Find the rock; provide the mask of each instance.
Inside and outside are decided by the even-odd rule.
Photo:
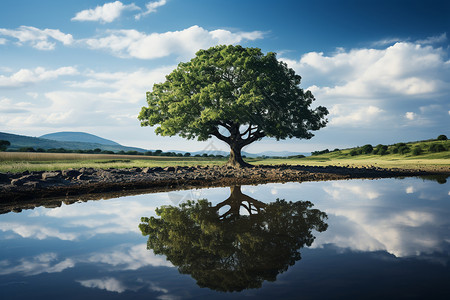
[[[10,180],[9,176],[7,174],[1,173],[0,174],[0,182],[9,182]]]
[[[70,169],[66,170],[63,170],[62,173],[63,176],[66,177],[74,178],[81,174],[78,170]]]
[[[43,174],[42,172],[41,178],[42,176],[42,180],[55,180],[60,178],[61,176],[61,172],[44,172]]]
[[[147,167],[145,168],[144,168],[140,171],[143,173],[147,173],[145,174],[152,173],[153,173],[153,170],[151,168]]]
[[[85,175],[87,174],[82,173],[81,174],[77,176],[77,180],[85,180],[89,179],[89,176]]]
[[[42,186],[41,182],[37,181],[28,181],[24,183],[23,182],[23,186],[29,186],[33,188],[38,188],[42,187]]]
[[[172,167],[168,166],[170,167],[166,167],[162,170],[169,172],[174,172],[175,171],[175,167]]]
[[[38,180],[41,179],[36,175],[26,175],[19,178],[11,180],[11,185],[17,186],[21,186],[25,184],[26,182]]]
[[[82,168],[78,171],[81,173],[83,173],[87,175],[91,175],[95,173],[96,171],[95,169],[91,168]]]

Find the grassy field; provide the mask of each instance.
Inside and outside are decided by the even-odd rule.
[[[330,152],[318,155],[301,158],[293,158],[285,160],[287,164],[326,166],[330,165],[339,166],[348,166],[355,167],[372,166],[384,168],[400,168],[411,169],[434,170],[438,169],[442,170],[446,169],[450,171],[450,151],[434,152],[430,150],[437,145],[441,145],[446,149],[450,149],[450,140],[442,141],[431,140],[429,141],[423,141],[398,144],[386,146],[386,154],[382,155],[376,154],[359,154],[364,147],[358,147]],[[268,160],[254,161],[254,164],[279,164],[281,160],[266,159]],[[401,152],[401,147],[405,147],[406,144],[410,151],[403,154],[393,153],[397,151]],[[414,148],[421,148],[421,154],[414,154]]]
[[[5,152],[0,152],[0,172],[6,172],[17,173],[25,171],[46,171],[61,170],[71,168],[78,169],[84,167],[90,167],[100,169],[116,168],[151,167],[182,166],[186,166],[209,165],[216,164],[220,165],[225,163],[227,159],[195,157],[174,157],[152,156],[122,155],[92,154],[62,153],[37,153]]]
[[[89,167],[101,169],[116,168],[181,166],[214,165],[222,165],[226,163],[226,158],[180,157],[145,156],[125,155],[86,154],[64,153],[31,153],[9,152],[0,152],[0,172],[9,172],[16,173],[26,171],[42,171],[61,170],[71,168],[77,169],[84,167]],[[410,154],[390,154],[381,156],[372,154],[352,156],[349,155],[350,149],[315,156],[311,156],[303,158],[275,159],[270,158],[266,159],[250,158],[245,160],[254,165],[281,165],[279,164],[314,166],[325,166],[329,165],[358,167],[365,166],[373,166],[385,168],[398,168],[432,170],[450,170],[450,151],[434,153],[427,153],[417,156]]]

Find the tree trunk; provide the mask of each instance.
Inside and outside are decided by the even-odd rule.
[[[242,146],[236,143],[237,144],[230,144],[230,156],[227,165],[237,168],[248,167],[252,167],[252,165],[244,161],[241,154]]]

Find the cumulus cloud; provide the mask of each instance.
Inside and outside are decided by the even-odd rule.
[[[121,282],[118,280],[114,278],[103,278],[101,279],[82,280],[78,281],[82,286],[90,288],[94,288],[103,289],[112,292],[122,293],[123,292],[127,289],[125,285]]]
[[[437,211],[426,203],[430,198],[430,192],[434,187],[429,184],[415,183],[414,187],[408,181],[389,184],[382,181],[376,181],[368,182],[364,181],[356,182],[336,182],[325,185],[324,190],[331,198],[325,205],[328,216],[333,229],[319,234],[313,247],[320,247],[324,244],[332,243],[340,247],[355,250],[369,251],[384,250],[398,257],[414,256],[424,254],[429,254],[434,252],[447,251],[448,248],[445,241],[448,237],[448,232],[444,229],[448,219],[444,211]],[[427,194],[426,201],[419,202],[411,201],[413,199],[419,199],[422,193]],[[402,206],[403,200],[409,203],[416,202],[411,206]],[[398,203],[393,206],[391,199],[399,199]]]
[[[330,125],[341,126],[353,125],[358,126],[368,125],[382,117],[391,122],[384,122],[391,126],[412,120],[417,119],[418,115],[410,111],[411,107],[408,103],[425,103],[445,101],[443,96],[449,92],[449,86],[450,70],[446,52],[441,48],[437,48],[430,45],[431,41],[442,40],[446,35],[442,35],[437,38],[429,38],[430,43],[397,42],[382,49],[353,49],[349,50],[339,49],[334,54],[326,55],[321,52],[311,52],[304,55],[298,60],[280,58],[298,73],[304,76],[304,83],[324,105],[330,107]],[[432,124],[428,119],[422,118],[420,124]],[[403,121],[397,117],[404,114]]]
[[[413,112],[406,112],[405,114],[405,118],[409,120],[413,120],[417,118],[417,114]]]
[[[5,275],[18,273],[22,273],[27,276],[36,275],[44,273],[58,273],[75,266],[75,262],[71,259],[67,259],[60,261],[56,253],[43,253],[31,258],[23,258],[18,262],[13,262],[5,260],[0,262],[1,267],[0,271],[0,275]]]
[[[443,78],[449,78],[441,75],[449,75],[449,69],[445,67],[445,52],[440,48],[435,48],[412,43],[400,42],[383,50],[373,49],[358,49],[345,52],[340,52],[331,56],[326,56],[322,53],[314,52],[305,54],[299,61],[284,60],[300,74],[305,74],[317,80],[319,76],[326,77],[333,82],[331,86],[314,87],[322,94],[332,96],[345,96],[349,98],[369,98],[400,95],[405,96],[428,96],[432,93],[437,93],[448,85]]]
[[[353,105],[349,106],[345,106],[337,104],[333,106],[330,110],[330,114],[331,118],[330,124],[335,125],[355,126],[359,126],[362,124],[369,124],[375,121],[380,119],[382,116],[383,110],[375,106],[370,105],[361,107],[355,109]]]
[[[429,37],[423,40],[418,40],[417,43],[422,44],[433,44],[442,43],[446,41],[447,41],[447,37],[446,33],[443,33],[440,35]]]
[[[67,240],[71,241],[76,239],[77,235],[73,233],[65,233],[53,228],[37,225],[31,225],[23,224],[12,222],[0,222],[0,231],[11,231],[19,235],[24,238],[33,238],[37,239],[42,240],[49,238],[57,238],[61,240]]]
[[[114,2],[106,3],[102,6],[98,6],[94,9],[89,9],[78,12],[71,20],[74,21],[98,21],[104,23],[110,23],[119,18],[124,11],[129,10],[139,10],[141,9],[134,4],[125,5],[119,1]]]
[[[10,76],[0,75],[0,87],[21,87],[28,84],[35,83],[42,81],[51,80],[56,79],[61,76],[74,75],[78,75],[78,70],[74,67],[68,66],[66,67],[61,67],[57,69],[52,70],[48,70],[42,67],[38,67],[34,69],[21,69]]]
[[[259,31],[247,32],[232,32],[221,29],[209,31],[199,26],[193,26],[180,31],[174,31],[163,33],[156,33],[148,34],[134,30],[116,30],[106,31],[107,35],[103,37],[87,39],[80,41],[92,49],[99,49],[111,51],[115,55],[121,57],[130,57],[142,59],[154,59],[168,56],[173,54],[184,57],[191,57],[196,51],[220,44],[234,44],[249,40],[262,39],[263,33]]]
[[[21,26],[17,29],[10,29],[0,28],[0,36],[3,36],[15,38],[17,40],[19,45],[28,44],[35,48],[39,50],[51,50],[55,49],[56,45],[55,40],[65,45],[71,45],[74,41],[74,40],[71,34],[66,34],[56,29],[46,29],[42,30],[31,26]],[[7,42],[3,39],[3,44]]]
[[[148,2],[146,5],[146,11],[143,12],[136,15],[135,14],[135,19],[138,20],[143,16],[145,16],[151,13],[152,13],[156,12],[158,7],[164,6],[167,2],[166,0],[158,0],[160,1]]]

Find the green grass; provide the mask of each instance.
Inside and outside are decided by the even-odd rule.
[[[221,165],[227,162],[225,158],[182,157],[139,156],[131,155],[112,155],[90,154],[58,153],[31,153],[9,152],[0,152],[0,172],[6,172],[17,173],[27,171],[47,171],[62,170],[72,168],[77,169],[87,167],[102,169],[115,168],[154,167],[212,165],[216,164]]]
[[[84,167],[90,167],[100,169],[117,168],[183,166],[212,165],[224,165],[228,158],[181,157],[144,156],[124,155],[88,154],[64,153],[34,153],[0,152],[0,172],[8,172],[17,173],[25,171],[42,171],[61,170],[71,168],[77,169]],[[418,145],[423,149],[423,154],[414,156],[411,152],[404,154],[395,154],[391,153],[386,155],[362,154],[353,156],[349,155],[351,151],[358,148],[345,149],[320,155],[301,158],[265,158],[247,158],[248,163],[256,165],[281,165],[279,164],[314,166],[349,166],[353,167],[372,166],[386,168],[398,168],[432,170],[438,169],[450,172],[450,151],[446,151],[433,153],[429,151],[430,145],[438,143],[442,144],[446,149],[450,149],[450,141],[439,141],[432,140],[426,141],[407,143],[411,150]],[[390,145],[387,150],[391,151],[395,145]]]

